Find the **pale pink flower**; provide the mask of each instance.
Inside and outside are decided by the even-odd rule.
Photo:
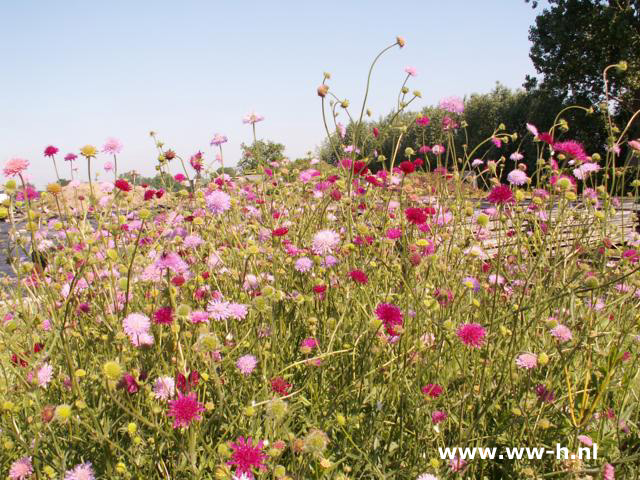
[[[578,435],[577,438],[581,443],[585,445],[590,447],[593,446],[593,441],[589,436],[585,435]]]
[[[256,112],[253,112],[243,117],[243,123],[248,124],[254,124],[264,120],[264,117],[255,113]]]
[[[153,390],[155,398],[162,400],[167,400],[175,395],[175,379],[169,376],[164,376],[156,379],[153,386]]]
[[[516,360],[516,366],[526,369],[534,369],[537,365],[537,355],[530,353],[525,353],[518,356]]]
[[[560,324],[551,330],[551,334],[562,343],[570,341],[572,338],[572,333],[570,329],[564,325]]]
[[[38,369],[37,376],[38,385],[41,387],[46,389],[48,385],[51,381],[53,377],[53,367],[47,362]]]
[[[117,138],[109,137],[102,148],[102,152],[114,155],[118,154],[122,151],[123,145]]]
[[[19,175],[28,168],[29,164],[28,160],[21,158],[16,157],[9,160],[5,165],[3,172],[6,177],[11,177],[17,175]]]
[[[452,113],[461,114],[464,112],[464,103],[462,99],[458,97],[453,96],[442,99],[439,103],[439,108]]]
[[[215,214],[219,214],[224,212],[230,209],[231,205],[231,197],[226,193],[220,190],[215,190],[205,196],[205,201],[208,208],[211,212]]]
[[[31,457],[23,457],[13,462],[9,470],[9,480],[25,480],[31,477],[33,473],[32,461]]]
[[[415,67],[409,66],[408,65],[405,69],[405,72],[410,76],[415,76],[417,75],[417,71]]]
[[[224,143],[228,142],[228,138],[224,135],[217,133],[215,133],[210,143],[211,146],[219,146]]]
[[[237,360],[236,365],[242,374],[246,376],[252,373],[255,368],[257,364],[257,361],[254,355],[244,355]]]
[[[526,173],[518,169],[513,169],[507,176],[507,180],[510,184],[520,186],[525,184],[528,182],[529,178]]]
[[[603,468],[603,480],[615,480],[615,469],[612,464],[606,463]]]
[[[312,243],[312,248],[313,252],[319,255],[326,255],[332,253],[338,245],[340,241],[340,237],[337,233],[332,230],[323,230],[316,233],[313,238]]]

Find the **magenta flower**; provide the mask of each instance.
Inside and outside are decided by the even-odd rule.
[[[462,343],[472,348],[481,348],[484,344],[486,334],[486,330],[479,323],[469,323],[467,324],[462,324],[456,332],[456,334]]]
[[[177,398],[169,402],[169,409],[168,416],[174,418],[173,428],[187,428],[194,421],[199,420],[203,417],[199,414],[205,410],[204,405],[199,402],[195,393],[191,393],[186,395],[179,393]]]
[[[264,463],[268,457],[263,451],[263,442],[261,441],[254,445],[251,437],[247,438],[239,437],[236,442],[231,444],[232,453],[231,460],[226,464],[236,467],[235,475],[246,474],[252,478],[253,474],[252,470],[256,469],[260,471],[266,471],[266,466]]]
[[[49,145],[51,146],[47,146],[44,151],[44,156],[47,157],[52,157],[57,154],[59,150],[57,147],[53,146]]]
[[[398,327],[402,327],[403,323],[403,314],[400,308],[392,304],[386,303],[381,303],[376,307],[375,312],[376,316],[382,321],[388,334],[392,336],[398,335],[396,328]]]

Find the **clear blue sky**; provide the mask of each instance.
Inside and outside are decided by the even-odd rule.
[[[3,0],[0,4],[0,164],[15,156],[30,158],[32,179],[39,187],[54,177],[51,162],[42,157],[43,148],[52,143],[65,155],[90,142],[100,147],[109,136],[117,137],[125,145],[118,164],[122,172],[133,168],[146,175],[154,172],[156,153],[148,133],[152,129],[170,146],[186,157],[202,148],[208,161],[213,154],[208,142],[216,131],[227,135],[230,142],[224,146],[227,165],[237,162],[241,142],[251,142],[251,127],[242,124],[242,117],[253,110],[266,117],[258,126],[258,136],[286,144],[286,154],[293,159],[315,148],[324,138],[317,87],[325,70],[332,74],[331,91],[357,105],[361,101],[369,63],[377,52],[401,34],[408,44],[385,55],[374,73],[370,102],[375,117],[386,114],[393,105],[407,65],[419,70],[409,87],[423,91],[422,107],[447,96],[490,91],[497,81],[514,88],[521,86],[526,73],[535,73],[529,58],[528,29],[537,13],[521,0],[379,1],[277,1],[116,0],[112,1],[66,0]],[[67,164],[60,167],[65,177],[69,178]],[[86,178],[86,167],[82,162],[79,172]],[[97,162],[100,169],[106,158],[100,155]]]

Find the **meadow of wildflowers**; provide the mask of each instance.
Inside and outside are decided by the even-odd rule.
[[[341,159],[336,166],[308,159],[304,164],[262,163],[253,175],[233,177],[208,171],[206,154],[199,152],[186,161],[154,135],[160,171],[180,163],[177,192],[134,184],[117,176],[120,141],[110,138],[102,148],[88,145],[63,159],[85,161],[90,179],[99,158],[111,164],[114,182],[94,182],[82,194],[76,181],[64,189],[77,195],[72,205],[56,182],[40,194],[28,192],[24,178],[38,160],[10,159],[3,166],[9,200],[0,213],[17,230],[15,242],[28,255],[3,282],[0,337],[0,471],[9,479],[256,479],[631,478],[640,466],[638,384],[640,236],[614,221],[626,192],[635,202],[640,184],[633,163],[640,155],[640,140],[626,138],[627,128],[612,130],[611,144],[601,152],[585,152],[561,117],[545,131],[529,124],[530,137],[520,140],[501,125],[487,141],[503,149],[499,159],[475,158],[473,146],[456,153],[451,147],[451,129],[464,127],[464,101],[454,97],[439,102],[451,125],[440,142],[393,153],[376,173],[370,170],[375,153],[361,152],[360,143],[383,134],[402,136],[403,125],[390,125],[391,132],[365,131],[350,145],[331,143]],[[583,444],[598,443],[598,459],[440,460],[438,446],[555,446],[558,442],[574,453]],[[349,109],[349,102],[332,95],[327,74],[318,90],[328,135],[344,130],[335,112]],[[520,141],[536,142],[539,154],[536,171],[526,171],[517,150]],[[408,66],[396,108],[400,112],[421,95],[405,86],[416,70]],[[485,178],[488,192],[477,190],[473,202],[461,176],[471,170]],[[254,139],[263,117],[253,112],[244,118]],[[216,134],[210,142],[221,163],[225,135]],[[44,150],[58,176],[57,147]],[[367,95],[360,111],[347,117],[362,126]],[[400,37],[386,50],[405,46]],[[429,119],[421,116],[415,120],[428,129]]]

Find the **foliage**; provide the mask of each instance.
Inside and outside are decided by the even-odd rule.
[[[271,141],[258,140],[248,145],[244,143],[241,144],[242,155],[240,160],[237,165],[238,169],[244,172],[253,172],[261,165],[267,165],[273,162],[280,162],[284,157],[285,145]]]

